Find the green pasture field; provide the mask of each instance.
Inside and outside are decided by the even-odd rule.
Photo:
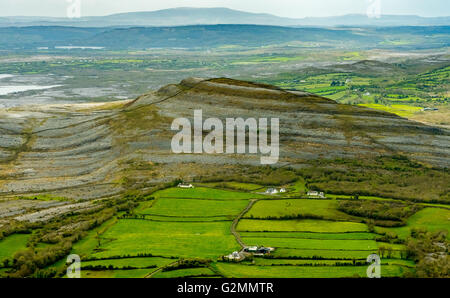
[[[102,236],[101,252],[93,254],[94,257],[102,257],[128,255],[136,255],[140,253],[144,253],[168,257],[176,256],[181,257],[193,257],[210,258],[214,259],[220,256],[231,253],[232,251],[239,250],[239,246],[230,232],[231,222],[202,222],[198,223],[186,222],[158,222],[145,220],[127,219],[121,220],[110,228]]]
[[[243,190],[248,191],[254,191],[262,189],[264,189],[264,186],[256,184],[248,183],[236,182],[232,181],[234,182],[217,182],[203,183],[201,184],[208,187],[219,188],[224,188],[241,191]]]
[[[398,202],[403,200],[394,199],[390,198],[386,198],[371,196],[359,196],[359,200],[370,200],[383,201]],[[435,207],[439,208],[450,209],[450,205],[439,204],[429,203],[416,203],[416,204],[427,207]],[[328,198],[340,200],[338,199],[352,199],[352,197],[347,195],[343,195],[327,194],[326,197]]]
[[[12,258],[14,254],[18,251],[26,249],[26,246],[30,235],[26,234],[14,234],[7,237],[2,240],[0,240],[0,262],[1,262],[6,259],[11,258]]]
[[[342,91],[338,92],[328,96],[329,99],[336,100],[343,99],[347,94],[348,96],[348,92],[346,91]]]
[[[199,199],[191,199],[159,198],[151,208],[145,209],[139,212],[141,214],[147,214],[180,217],[201,217],[236,216],[247,206],[248,202],[243,200],[237,201],[224,201],[222,200],[218,201]]]
[[[254,264],[260,266],[288,266],[286,265],[297,266],[308,265],[312,264],[316,266],[324,265],[333,266],[344,264],[353,264],[353,260],[318,260],[308,259],[304,260],[300,259],[281,259],[259,258],[254,258]],[[391,259],[382,259],[381,262],[382,265],[398,265],[410,267],[414,267],[415,263],[411,260]],[[356,262],[365,262],[365,260],[359,260]]]
[[[355,259],[358,260],[365,260],[370,254],[378,252],[378,249],[368,250],[335,250],[331,248],[327,250],[323,249],[322,250],[316,249],[302,249],[284,248],[280,248],[273,252],[272,254],[274,258],[282,258],[280,259],[290,258],[311,259],[318,258],[322,259],[351,260]],[[397,258],[401,257],[400,251],[392,251],[392,257]]]
[[[93,229],[88,232],[87,236],[75,243],[72,248],[72,253],[77,254],[83,257],[89,256],[98,246],[98,242],[97,235],[101,236],[106,230],[112,226],[117,222],[117,218],[112,218],[104,223],[100,226]]]
[[[119,269],[98,271],[82,269],[83,277],[92,278],[137,278],[147,277],[153,272],[181,258],[205,258],[213,260],[211,264],[214,271],[208,268],[193,268],[170,271],[159,271],[150,277],[157,278],[201,277],[218,277],[217,272],[226,277],[278,277],[282,278],[323,277],[365,277],[366,266],[354,266],[354,262],[365,262],[368,255],[379,252],[380,247],[392,248],[390,259],[382,259],[382,277],[399,276],[414,268],[414,262],[401,259],[401,251],[405,249],[404,245],[375,242],[376,234],[369,233],[367,225],[362,223],[336,220],[350,220],[351,217],[337,210],[338,200],[349,197],[333,195],[331,200],[293,199],[259,200],[248,213],[247,217],[281,216],[297,214],[311,214],[323,216],[332,220],[271,220],[241,219],[237,227],[244,243],[249,246],[258,245],[276,247],[270,258],[255,258],[252,263],[245,262],[240,264],[214,262],[222,256],[241,249],[231,233],[231,220],[246,207],[250,198],[254,198],[256,194],[203,187],[192,189],[183,189],[173,188],[156,192],[154,201],[142,202],[135,212],[137,216],[144,215],[146,219],[111,219],[101,226],[90,231],[87,236],[73,246],[73,252],[88,258],[102,258],[115,257],[111,259],[84,261],[81,266],[112,266]],[[438,208],[426,208],[409,218],[408,226],[426,225],[435,224],[445,229],[447,224],[444,219],[449,217],[450,210]],[[306,189],[304,181],[298,181],[287,188],[297,191]],[[376,227],[377,231],[403,231],[408,227],[396,228],[384,228]],[[363,199],[392,200],[378,197],[359,197]],[[130,257],[150,253],[155,257]],[[139,269],[124,270],[128,266]]]
[[[347,222],[337,222],[322,220],[312,220],[308,219],[300,220],[260,220],[244,219],[239,222],[237,229],[240,231],[256,232],[254,231],[283,232],[304,232],[331,233],[362,232],[367,232],[368,228],[367,225],[361,223]]]
[[[157,222],[180,222],[178,223],[187,222],[199,222],[203,223],[210,222],[229,222],[233,220],[235,216],[226,216],[194,217],[193,217],[186,216],[182,217],[162,216],[156,215],[144,215],[145,219],[145,220]]]
[[[243,237],[260,238],[292,238],[307,239],[340,240],[375,240],[375,234],[371,233],[335,233],[324,233],[302,232],[242,232],[239,234]],[[264,239],[260,240],[263,241]]]
[[[423,73],[419,75],[416,84],[421,84],[419,83],[425,84],[428,86],[437,87],[435,86],[443,87],[446,83],[448,87],[448,80],[450,73],[450,66],[449,66],[438,69],[434,70],[433,70],[429,72]]]
[[[357,277],[366,277],[366,275],[367,266],[343,266],[339,267],[335,266],[312,267],[292,266],[257,266],[238,264],[222,263],[218,263],[214,265],[226,278],[259,278],[263,277],[268,278],[334,278]],[[392,277],[401,275],[409,269],[400,266],[389,265],[385,266],[382,266],[381,271],[382,277]]]
[[[449,231],[450,223],[450,210],[441,208],[433,208],[429,207],[419,211],[407,220],[407,225],[403,227],[388,228],[380,227],[376,227],[377,232],[392,232],[399,236],[402,239],[406,239],[410,234],[412,228],[425,229],[431,231]],[[450,239],[450,233],[446,237]]]
[[[152,278],[171,278],[190,277],[197,277],[210,276],[214,276],[218,275],[208,268],[188,268],[186,269],[181,269],[170,271],[161,271],[152,276]]]
[[[299,259],[280,259],[260,258],[254,258],[254,264],[258,266],[303,266],[307,265],[324,266],[335,266],[338,264],[349,264],[349,265],[353,264],[353,260],[321,260],[305,259],[307,260]]]
[[[153,266],[162,267],[174,262],[174,259],[167,258],[153,257],[143,257],[141,258],[130,258],[112,259],[102,260],[88,261],[84,261],[81,263],[82,267],[91,266],[112,266],[115,268],[119,268],[121,269],[128,266],[140,269],[144,269],[148,267]]]
[[[111,270],[99,271],[81,270],[81,277],[84,278],[144,278],[149,274],[155,269],[134,269],[132,270]]]
[[[379,110],[396,114],[402,117],[411,117],[414,113],[419,112],[423,109],[420,107],[413,106],[407,105],[393,104],[389,106],[387,106],[379,104],[358,104],[361,106]]]
[[[308,190],[306,186],[306,182],[301,176],[293,185],[288,188],[288,192],[289,191],[288,195],[301,195],[306,194],[306,193]]]
[[[388,201],[399,201],[391,198],[386,198],[370,196],[359,196],[359,200],[369,200]],[[346,195],[326,194],[327,198],[338,199],[352,199],[352,196]]]
[[[332,248],[334,250],[377,250],[378,246],[376,241],[372,240],[339,240],[317,239],[309,239],[287,238],[259,238],[243,237],[242,239],[246,245],[251,246],[255,246],[255,245],[272,247],[279,248],[313,249],[328,249]]]
[[[350,216],[337,210],[338,202],[334,200],[325,200],[303,199],[290,199],[288,200],[282,200],[270,201],[266,200],[262,201],[258,201],[246,215],[245,218],[256,218],[279,217],[295,215],[311,215],[320,216],[327,219],[342,220],[347,220],[353,218]]]
[[[154,194],[155,197],[166,198],[179,198],[204,199],[227,200],[247,200],[253,198],[261,198],[265,197],[264,195],[234,191],[223,190],[211,188],[201,187],[197,187],[192,189],[172,188],[167,189],[156,192]]]

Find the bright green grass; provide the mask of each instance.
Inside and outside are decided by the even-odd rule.
[[[385,106],[380,104],[360,104],[358,105],[378,110],[380,110],[396,114],[402,117],[409,117],[413,115],[413,114],[422,110],[422,108],[408,105],[404,105],[394,104],[389,106]]]
[[[155,274],[152,278],[177,278],[185,277],[206,276],[213,276],[217,274],[215,273],[208,268],[188,268],[186,269],[182,269],[170,271],[161,271]]]
[[[341,99],[342,98],[347,95],[347,91],[340,91],[342,92],[338,92],[334,94],[328,96],[328,98],[335,100]]]
[[[288,265],[293,265],[291,266],[300,265],[310,264],[319,265],[336,265],[336,263],[354,264],[352,260],[341,260],[343,261],[335,260],[314,260],[310,259],[306,260],[290,259],[283,259],[255,258],[254,260],[254,264],[260,266],[265,266]]]
[[[367,226],[361,223],[347,222],[336,222],[321,220],[308,220],[310,219],[302,220],[258,220],[244,219],[239,222],[238,227],[238,231],[266,231],[287,232],[291,231],[306,232],[330,233],[349,232],[367,232],[368,230]]]
[[[196,216],[200,217],[205,216],[224,216],[237,215],[247,206],[248,202],[243,200],[239,201],[220,201],[192,199],[164,199],[162,198],[157,200],[151,208],[143,210],[139,213],[144,214],[162,215],[183,217],[184,216]]]
[[[415,266],[415,265],[414,261],[410,260],[396,259],[389,259],[385,258],[387,259],[382,259],[381,262],[382,265],[399,265],[414,268]]]
[[[380,247],[391,248],[392,250],[399,251],[405,251],[406,249],[406,247],[404,245],[400,244],[395,244],[383,242],[377,242],[378,247]]]
[[[359,196],[360,201],[361,200],[364,199],[369,200],[373,200],[390,201],[398,201],[398,200],[387,198],[376,197],[370,196]],[[352,196],[346,195],[326,194],[327,198],[336,199],[352,199]]]
[[[368,200],[385,201],[396,202],[400,202],[403,200],[394,199],[390,198],[386,198],[370,196],[359,196],[359,200]],[[416,203],[416,204],[427,207],[436,207],[441,208],[450,209],[450,205],[439,204],[431,203]],[[343,195],[327,194],[327,198],[335,199],[339,200],[340,199],[352,199],[352,197],[347,195]]]
[[[134,209],[134,212],[138,214],[142,214],[144,210],[147,210],[151,208],[158,200],[149,200],[147,201],[141,202],[138,207]]]
[[[168,258],[151,257],[147,258],[133,258],[113,259],[107,260],[85,261],[82,262],[82,268],[85,266],[108,266],[112,265],[116,268],[121,268],[129,266],[131,267],[140,268],[138,269],[149,267],[154,265],[158,267],[162,267],[169,264],[174,262],[174,260]]]
[[[234,219],[236,217],[233,215],[226,216],[204,217],[186,217],[188,216],[182,217],[161,216],[159,215],[145,215],[145,219],[148,220],[159,222],[205,222],[230,221]]]
[[[377,250],[378,247],[376,242],[373,240],[334,240],[312,239],[281,238],[256,238],[246,237],[242,239],[246,245],[251,246],[257,245],[260,246],[266,246],[278,248],[286,248],[309,249],[329,249],[331,248],[337,250]]]
[[[303,260],[295,259],[284,259],[254,258],[254,264],[261,266],[286,265],[303,265],[307,264],[322,265],[333,265],[345,263],[346,264],[353,264],[353,260],[319,260],[307,259]],[[414,267],[415,263],[411,260],[393,259],[382,259],[381,262],[382,265],[399,265],[409,267]],[[358,262],[365,262],[365,260],[358,260]]]
[[[425,229],[431,231],[437,231],[442,230],[450,232],[450,214],[450,210],[438,208],[426,208],[411,216],[408,220],[406,226],[402,227],[391,228],[387,228],[377,227],[377,231],[384,232],[388,231],[393,232],[399,236],[399,238],[404,239],[408,237],[412,228],[418,228]],[[450,233],[449,233],[447,237],[450,238]]]
[[[136,255],[140,253],[149,253],[159,256],[197,257],[214,259],[222,255],[227,254],[239,249],[239,246],[230,232],[231,222],[216,222],[194,223],[185,222],[181,223],[177,222],[156,222],[144,220],[121,220],[107,231],[101,238],[112,239],[101,246],[104,251],[94,254],[95,257],[102,257],[124,255]]]
[[[84,278],[143,278],[145,277],[149,274],[156,269],[136,269],[132,270],[115,270],[97,271],[81,270],[81,277]]]
[[[26,245],[30,235],[26,234],[16,234],[9,236],[0,241],[0,262],[6,259],[13,257],[14,254],[18,251],[26,249]]]
[[[88,256],[96,249],[98,245],[97,234],[102,235],[106,230],[112,226],[117,222],[117,218],[112,218],[104,223],[100,226],[93,229],[88,232],[87,236],[82,239],[74,244],[72,248],[72,253],[77,254],[81,256]],[[65,261],[61,264],[64,264],[66,260],[62,260]]]
[[[321,216],[326,219],[345,220],[350,219],[351,216],[337,210],[338,202],[334,200],[322,200],[300,199],[292,199],[288,200],[266,201],[268,200],[258,201],[246,215],[245,218],[256,218],[279,217],[294,215],[310,215]]]
[[[366,272],[367,268],[366,266],[348,266],[338,267],[334,266],[314,267],[281,266],[252,266],[240,264],[218,263],[214,266],[228,278],[259,278],[262,276],[266,278],[341,278],[358,276],[363,277],[367,276]],[[381,266],[381,273],[382,277],[388,277],[401,276],[406,269],[399,266]]]
[[[252,191],[264,188],[264,186],[256,184],[247,183],[235,182],[227,182],[224,184],[228,186],[231,188],[239,190],[245,190]]]
[[[286,258],[293,257],[309,259],[319,257],[325,259],[344,259],[348,260],[357,259],[365,260],[370,254],[378,252],[378,249],[368,250],[357,250],[353,251],[349,250],[334,250],[330,246],[329,250],[307,249],[299,249],[281,248],[273,252],[273,256],[277,258]],[[393,257],[400,258],[400,251],[393,251]]]
[[[288,193],[297,196],[301,196],[306,194],[307,190],[306,183],[304,179],[300,177],[298,181],[295,182],[291,188],[292,188],[292,192]]]
[[[210,182],[212,183],[207,183],[201,184],[208,187],[219,188],[226,188],[236,190],[253,191],[261,189],[265,188],[264,187],[264,186],[256,184],[249,183],[235,182]]]
[[[322,233],[300,232],[240,232],[241,237],[264,238],[289,238],[312,239],[318,239],[341,240],[371,240],[375,239],[375,234],[369,233]],[[261,241],[265,241],[262,238]]]
[[[192,198],[205,199],[228,200],[234,199],[237,200],[247,200],[251,198],[258,198],[265,197],[264,195],[231,191],[209,188],[201,187],[197,187],[193,189],[170,188],[153,193],[155,197],[178,198]]]

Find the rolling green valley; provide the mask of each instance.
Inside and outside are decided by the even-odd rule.
[[[381,278],[450,278],[450,24],[447,17],[431,18],[385,16],[378,20],[340,17],[303,19],[285,18],[211,8],[208,19],[203,10],[170,10],[161,12],[68,19],[62,18],[0,18],[0,278],[71,278],[71,255],[78,259],[80,278],[326,278],[370,278],[368,256],[378,256]]]

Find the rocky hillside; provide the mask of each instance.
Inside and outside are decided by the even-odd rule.
[[[239,155],[173,154],[170,147],[172,136],[176,133],[169,128],[174,118],[183,117],[193,119],[194,109],[203,109],[203,118],[276,118],[280,118],[280,160],[277,166],[289,166],[295,169],[300,169],[312,160],[358,159],[362,160],[385,156],[404,156],[429,168],[448,168],[450,164],[450,131],[409,121],[395,115],[364,108],[338,104],[334,101],[306,93],[290,92],[271,86],[220,78],[206,80],[189,78],[176,85],[169,85],[157,91],[147,93],[132,101],[100,104],[29,106],[0,111],[0,198],[34,194],[44,192],[77,199],[88,199],[108,197],[132,188],[144,188],[178,178],[189,179],[195,176],[208,176],[220,171],[238,172],[243,167],[259,166],[260,155]]]

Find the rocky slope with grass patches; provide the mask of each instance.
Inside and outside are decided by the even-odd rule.
[[[178,84],[166,86],[157,91],[147,93],[134,100],[112,103],[39,106],[25,106],[0,111],[0,197],[13,198],[19,195],[32,195],[42,192],[75,200],[88,200],[114,196],[132,188],[145,188],[178,178],[188,179],[200,175],[208,175],[224,168],[238,171],[241,166],[259,166],[260,155],[192,154],[175,155],[171,151],[171,140],[175,132],[169,129],[174,118],[184,117],[192,119],[195,109],[203,109],[203,118],[216,117],[223,120],[227,118],[280,118],[280,160],[277,166],[288,165],[299,169],[307,161],[317,159],[353,158],[362,159],[385,155],[402,155],[426,165],[443,168],[450,166],[450,131],[413,122],[395,115],[366,108],[339,104],[331,100],[306,93],[285,91],[272,86],[221,78],[208,80],[189,78]]]

